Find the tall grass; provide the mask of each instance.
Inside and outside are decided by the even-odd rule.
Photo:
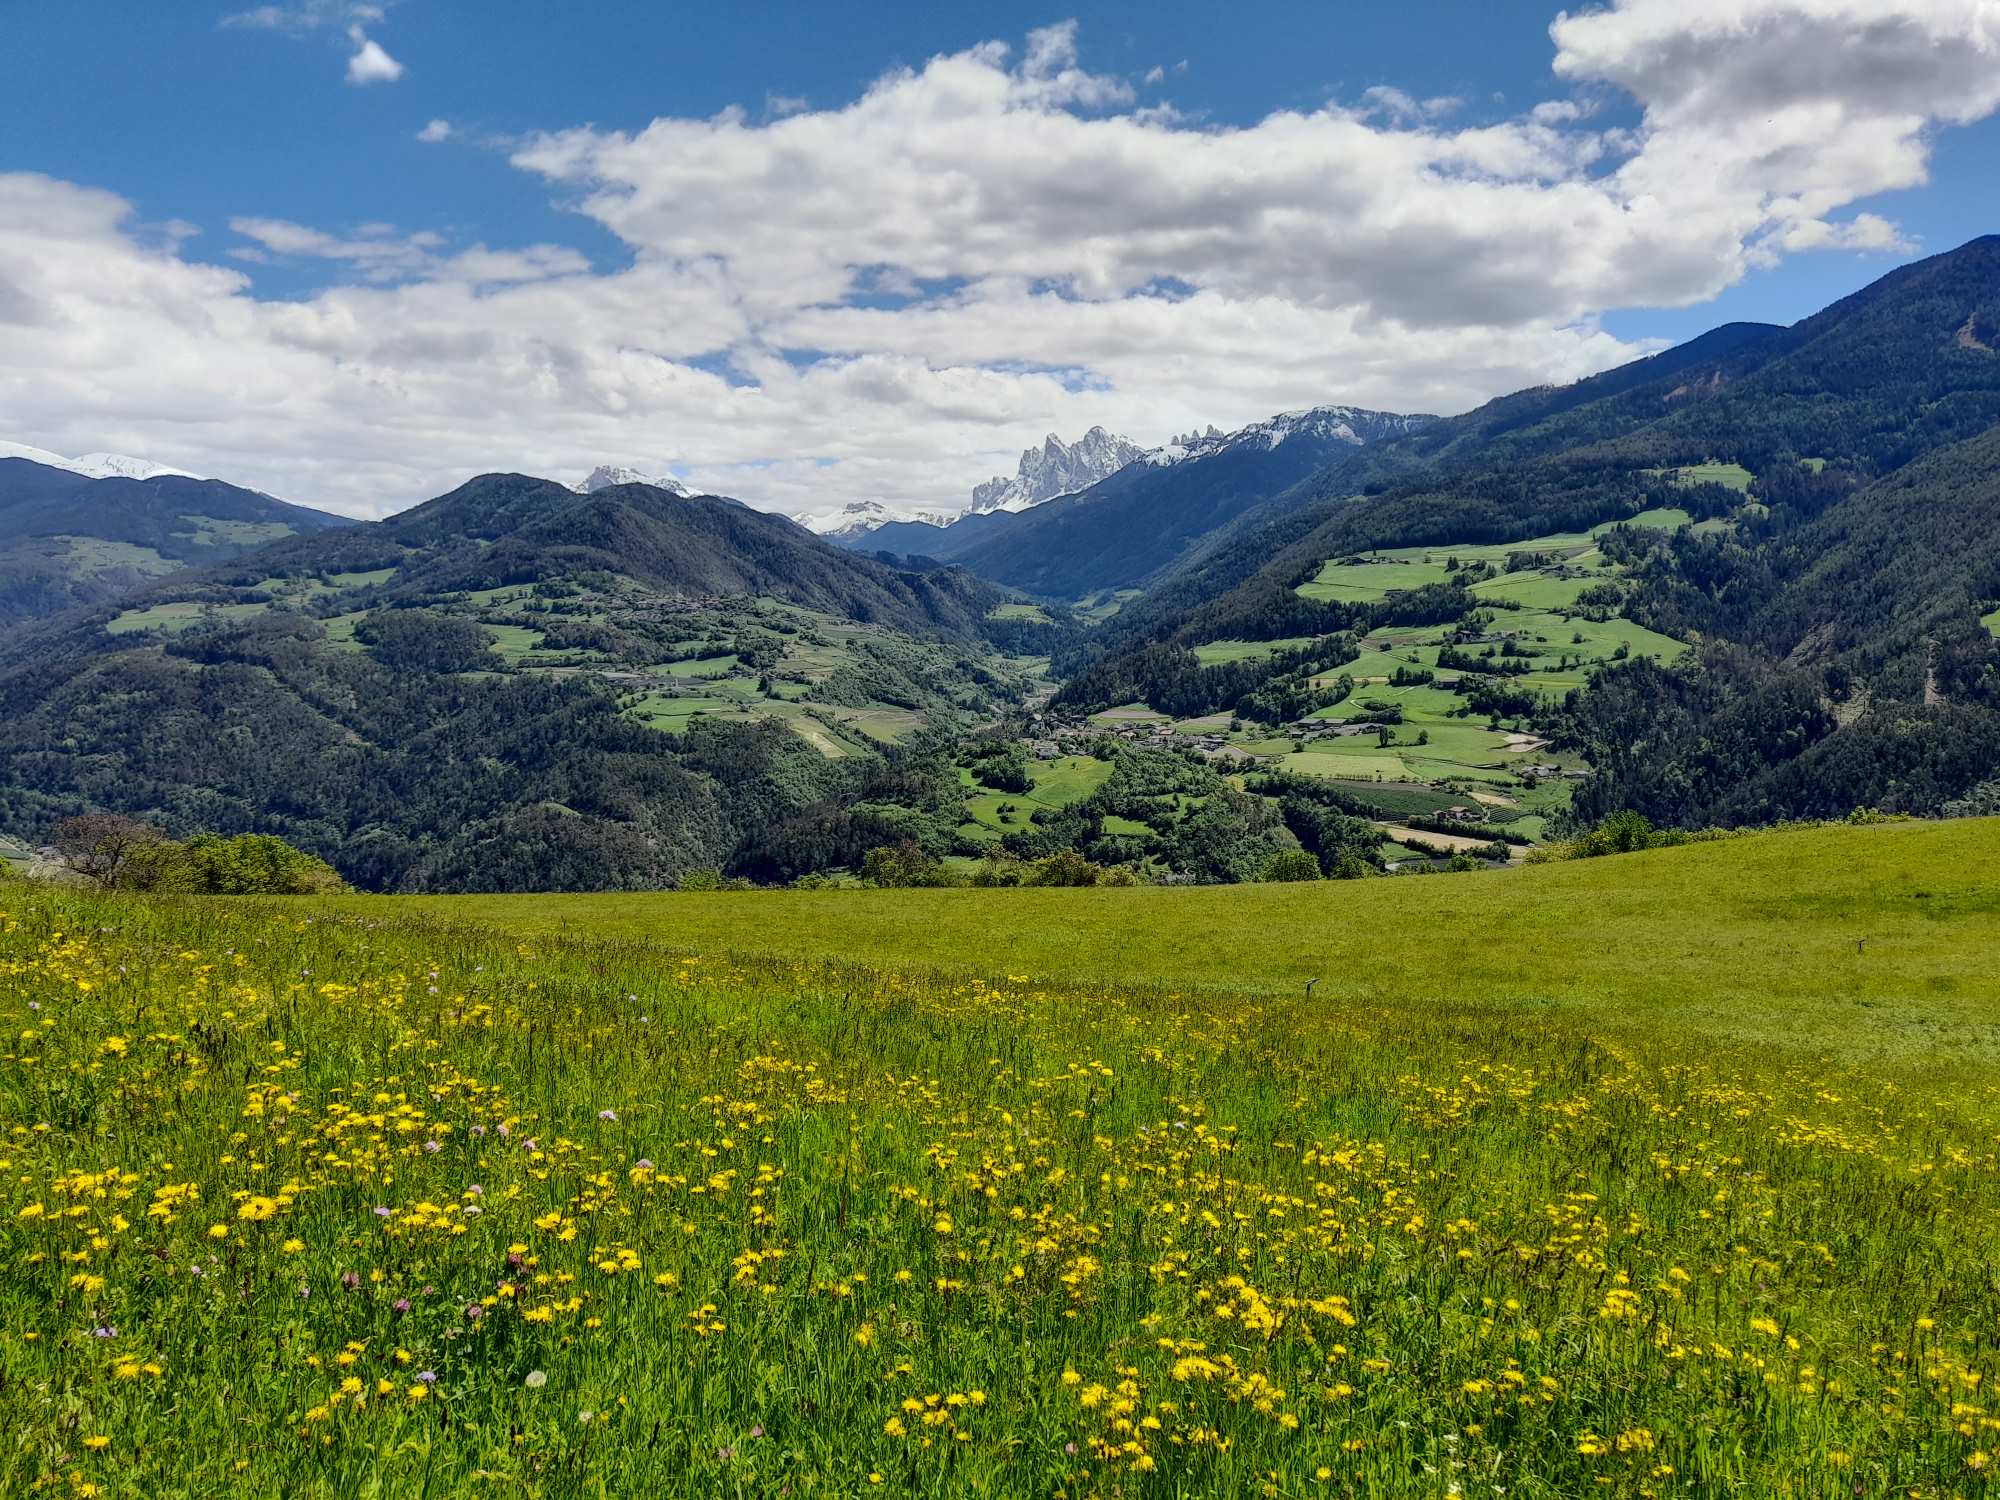
[[[0,1492],[68,1494],[1033,1495],[1938,1495],[1978,1493],[1994,1451],[2000,1100],[1991,1083],[1933,1087],[1701,1033],[1623,1040],[1567,1014],[1031,982],[514,939],[215,903],[118,900],[12,888],[0,943]]]

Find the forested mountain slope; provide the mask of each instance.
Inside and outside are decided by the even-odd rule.
[[[692,869],[726,867],[746,840],[813,808],[833,808],[819,834],[841,856],[893,836],[869,827],[870,790],[906,741],[954,724],[1021,690],[996,647],[1046,645],[1064,626],[1007,617],[1000,591],[960,570],[898,569],[827,546],[793,523],[722,500],[627,484],[585,495],[520,475],[489,475],[383,523],[287,539],[227,564],[37,628],[0,653],[0,821],[30,840],[61,815],[87,807],[139,815],[181,830],[277,832],[332,860],[349,879],[370,888],[587,888],[659,886]]]
[[[319,533],[350,524],[346,520],[218,481],[169,474],[143,480],[120,477],[98,478],[17,458],[0,458],[0,626],[46,617],[75,606],[100,602],[167,574],[221,562],[287,535]]]

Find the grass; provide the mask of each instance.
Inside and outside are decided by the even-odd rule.
[[[507,660],[517,663],[526,656],[541,649],[545,641],[544,633],[534,628],[481,621],[481,627],[492,639],[492,649]]]
[[[1266,641],[1223,640],[1202,644],[1194,648],[1194,655],[1202,665],[1211,665],[1246,660],[1262,660],[1281,650],[1293,649],[1310,643],[1311,637],[1293,637]]]
[[[960,772],[970,790],[965,804],[969,823],[992,833],[1016,832],[1030,826],[1033,811],[1038,808],[1056,809],[1084,799],[1110,779],[1112,764],[1088,756],[1068,756],[1032,763],[1030,771],[1034,786],[1026,793],[996,793],[974,785],[968,772]]]
[[[262,604],[237,604],[219,605],[196,602],[176,602],[157,605],[141,610],[127,610],[107,622],[104,627],[107,633],[117,635],[155,630],[176,634],[206,619],[244,619],[263,613],[268,607]]]
[[[294,528],[283,522],[250,522],[203,516],[184,515],[179,518],[186,528],[176,534],[191,536],[198,544],[211,546],[228,545],[251,547],[278,540],[294,534]]]
[[[1050,617],[1040,605],[1027,602],[1007,602],[995,606],[988,614],[989,619],[1000,620],[1024,621],[1038,623],[1053,623]]]
[[[1590,862],[1467,876],[1216,890],[866,892],[293,903],[151,902],[14,886],[0,894],[0,1262],[0,1490],[10,1494],[1067,1495],[1975,1495],[1992,1460],[2000,1185],[1994,984],[2000,923],[1990,824],[1808,830]],[[433,927],[420,911],[496,925]],[[560,926],[628,942],[563,941]]]
[[[685,733],[688,721],[696,715],[712,715],[744,712],[746,706],[741,700],[712,696],[675,696],[647,693],[629,711],[651,727],[675,734]]]
[[[158,576],[178,570],[186,564],[166,557],[153,548],[100,538],[59,535],[48,539],[65,545],[62,563],[73,572],[82,573],[116,570],[124,570],[145,576]]]
[[[1130,981],[1261,994],[1285,994],[1317,974],[1320,994],[1371,1002],[1402,998],[1452,1005],[1522,1005],[1579,1012],[1595,1024],[1641,1035],[1664,1018],[1757,1044],[1839,1048],[1845,1060],[1880,1062],[1926,1031],[1943,1046],[1923,1049],[1928,1068],[1942,1051],[2000,1066],[2000,985],[1985,970],[2000,945],[2000,877],[1989,868],[2000,819],[1790,829],[1612,859],[1535,866],[1437,884],[1393,880],[1269,886],[1072,891],[765,892],[754,894],[461,895],[339,898],[331,908],[349,914],[415,914],[512,932],[662,942],[674,949],[803,959],[864,952],[882,964],[989,975],[1000,969],[1073,985]],[[1449,962],[1439,945],[1441,925],[1449,929]]]
[[[664,665],[657,669],[663,674],[675,677],[705,679],[720,678],[728,676],[737,670],[741,659],[733,653],[702,658],[678,660]]]
[[[2000,637],[2000,605],[1996,607],[1981,617],[1981,623],[1987,630],[1995,635]]]
[[[1750,471],[1738,464],[1710,462],[1681,468],[1677,472],[1678,481],[1683,484],[1717,483],[1746,494],[1753,477]],[[1823,468],[1825,460],[1807,460]]]

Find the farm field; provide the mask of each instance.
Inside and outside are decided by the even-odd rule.
[[[1225,735],[1233,748],[1295,773],[1368,783],[1417,781],[1464,798],[1481,788],[1517,790],[1538,797],[1535,780],[1558,791],[1547,812],[1567,800],[1562,774],[1580,769],[1581,761],[1549,751],[1523,712],[1465,714],[1467,700],[1455,687],[1470,672],[1549,702],[1585,685],[1606,664],[1642,656],[1671,664],[1687,649],[1684,643],[1641,626],[1586,595],[1623,577],[1598,546],[1613,524],[1508,542],[1392,548],[1327,561],[1296,592],[1315,601],[1375,605],[1407,591],[1460,581],[1475,603],[1459,620],[1431,626],[1390,625],[1363,636],[1356,659],[1318,673],[1311,685],[1320,690],[1347,688],[1344,698],[1310,713],[1306,722],[1387,724],[1387,740],[1374,727],[1351,737],[1329,738],[1246,725],[1234,730],[1215,718],[1178,727]],[[1289,638],[1269,641],[1217,640],[1193,648],[1205,666],[1257,658],[1308,642]],[[1672,531],[1692,524],[1687,510],[1660,506],[1626,517],[1625,525]],[[1707,466],[1686,475],[1736,486],[1734,466]],[[1131,722],[1143,711],[1115,710],[1100,723]]]
[[[655,897],[650,921],[696,951],[538,937],[564,902],[172,903],[8,887],[0,1071],[0,1370],[9,1402],[0,1489],[68,1494],[1029,1495],[1431,1495],[1453,1486],[1527,1495],[1974,1494],[1992,1458],[1983,1392],[2000,1371],[1987,1249],[2000,1229],[1993,979],[2000,921],[1988,824],[1807,830],[1493,876],[1203,891],[970,891]],[[609,936],[632,898],[579,898],[569,913]],[[402,920],[426,910],[505,929]]]

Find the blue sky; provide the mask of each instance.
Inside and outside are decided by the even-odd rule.
[[[0,174],[15,174],[16,253],[33,260],[37,222],[55,224],[14,298],[90,328],[86,344],[18,342],[0,358],[0,436],[70,451],[117,446],[366,514],[407,505],[468,467],[576,468],[594,457],[661,468],[801,514],[839,505],[944,506],[1041,432],[1105,422],[1149,443],[1197,420],[1228,425],[1319,401],[1453,410],[1530,381],[1571,378],[1733,318],[1792,321],[1908,259],[1982,234],[2000,155],[1998,22],[1975,0],[1867,7],[1854,0],[1625,0],[1553,39],[1548,5],[1203,5],[706,5],[444,0],[80,4],[10,6],[0,64]],[[121,339],[151,349],[164,325],[189,340],[160,370],[93,374],[91,351]],[[126,298],[56,285],[48,260],[102,256],[99,284],[143,286]],[[914,81],[872,113],[855,102],[899,68]],[[965,118],[991,116],[987,136],[1019,132],[1022,156],[987,149]]]

